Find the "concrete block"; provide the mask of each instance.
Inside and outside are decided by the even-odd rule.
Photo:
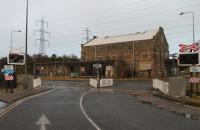
[[[184,78],[180,77],[172,77],[174,78],[169,78],[169,92],[170,90],[169,96],[177,98],[180,98],[185,97],[186,89],[186,80]]]
[[[171,97],[177,98],[181,98],[185,97],[186,89],[186,82],[184,78],[180,77],[172,77],[174,78],[169,78],[168,81],[164,81],[156,79],[153,79],[153,87],[154,89],[158,89],[165,94]]]

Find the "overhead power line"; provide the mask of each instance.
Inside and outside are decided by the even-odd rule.
[[[102,23],[88,24],[91,28],[92,26],[95,27],[99,26],[112,24],[116,23],[125,22],[133,21],[134,19],[134,22],[136,18],[136,21],[138,17],[152,16],[151,15],[153,14],[146,14],[144,15],[140,15],[137,17],[136,15],[135,17],[133,16],[129,17],[124,19],[125,18],[121,18],[116,20],[109,21]],[[84,27],[76,27],[67,29],[57,32],[57,33],[62,32],[69,31],[77,29],[80,29]],[[173,20],[168,20],[167,22],[174,21],[178,20],[177,18]],[[178,18],[181,19],[189,18],[189,16],[185,17]],[[199,6],[200,4],[200,3],[198,4],[193,4],[193,6]],[[169,12],[172,11],[172,10],[165,10],[165,12]],[[157,14],[162,13],[162,11],[158,12],[155,13]],[[161,24],[159,23],[162,22],[162,21],[155,23],[157,24],[157,23]],[[145,25],[146,26],[150,25],[153,23]],[[177,9],[172,9],[175,10],[181,9],[179,8]],[[183,7],[180,8],[184,8],[185,7]],[[142,25],[140,26],[145,26],[143,25]],[[191,6],[190,4],[189,7]],[[163,21],[164,22],[165,22],[167,21]],[[168,17],[170,17],[169,15]],[[92,22],[91,20],[90,22]]]
[[[100,24],[100,25],[105,24],[111,23],[116,22],[114,23],[130,19],[132,18],[136,19],[142,17],[150,16],[155,15],[160,15],[162,13],[163,16],[163,13],[170,13],[168,12],[179,10],[184,9],[188,7],[192,7],[199,6],[200,4],[198,1],[197,3],[195,3],[188,5],[177,8],[172,9],[168,10],[170,9],[167,9],[159,11],[156,10],[154,13],[149,13],[142,15],[141,14],[134,16],[130,16],[126,18],[121,18],[116,20],[112,20],[102,23],[90,25],[91,26],[96,26]],[[84,20],[79,20],[77,21],[82,22],[86,21],[84,22],[90,21],[88,22],[95,21],[101,21],[101,20],[105,21],[105,19],[109,19],[115,16],[119,16],[118,12],[117,14],[113,14],[108,16],[98,17],[100,18],[95,18],[91,17],[90,19]],[[129,11],[123,12],[126,14],[133,14],[133,11],[135,15],[136,12],[142,12],[140,11],[139,10],[149,9],[153,9],[153,7],[147,7],[145,8],[141,8],[138,10],[138,9],[134,11],[135,10],[134,9]],[[63,26],[71,26],[75,24],[73,19],[72,21],[71,19],[72,23],[62,24],[61,23],[62,27],[63,29]],[[167,5],[163,3],[163,6]],[[123,14],[122,14],[123,16],[125,15]],[[79,18],[81,18],[80,16]]]
[[[188,33],[193,32],[191,31],[184,31],[182,32],[178,32],[168,33],[165,34],[169,35],[178,35]],[[195,32],[199,32],[200,30],[200,29],[196,29],[198,30],[195,30]]]
[[[111,10],[116,9],[121,9],[123,12],[124,8],[122,7],[126,7],[127,10],[128,6],[131,6],[131,11],[126,11],[123,13],[127,14],[130,14],[134,12],[134,13],[143,11],[147,9],[152,9],[168,5],[169,6],[170,6],[177,3],[184,3],[184,1],[188,2],[186,1],[188,0],[180,0],[182,1],[178,0],[173,0],[173,2],[169,1],[167,1],[167,3],[164,1],[162,1],[158,6],[158,3],[154,4],[153,6],[141,8],[142,7],[144,6],[142,4],[141,7],[136,9],[137,8],[133,8],[136,7],[140,6],[136,3],[139,3],[144,2],[139,0],[140,1],[135,2],[132,2],[125,4],[120,5],[116,7],[111,7]],[[104,9],[97,11],[92,12],[88,14],[84,14],[76,16],[72,16],[72,17],[66,19],[62,19],[62,21],[66,20],[69,21],[67,22],[72,21],[72,23],[74,23],[74,19],[80,19],[84,18],[84,19],[87,17],[85,16],[90,16],[89,19],[91,22],[92,18],[94,20],[99,20],[107,18],[111,18],[111,17],[119,15],[117,14],[119,13],[115,14],[109,15],[103,17],[97,18],[91,17],[91,15],[99,16],[97,14],[97,13],[104,14],[108,14],[108,12],[110,9],[109,7],[108,9]],[[59,25],[67,25],[64,23],[58,23],[58,22],[53,25],[53,26],[58,24]],[[89,20],[87,19],[88,20],[78,20],[79,22],[83,22]],[[147,2],[148,5],[152,4],[151,2],[150,4]]]
[[[124,27],[118,27],[112,28],[106,29],[108,28],[104,29],[99,29],[102,31],[93,31],[93,34],[96,34],[104,32],[108,32],[113,31],[111,32],[116,31],[127,30],[131,30],[136,31],[136,29],[138,29],[142,27],[148,26],[155,25],[157,24],[158,26],[155,26],[157,27],[162,23],[158,22],[160,23],[151,23],[143,25],[128,26]],[[171,26],[164,26],[164,29],[167,30],[173,30],[179,28],[183,28],[191,26],[193,24],[185,24],[183,25],[179,25],[173,26],[175,25]],[[75,32],[73,33],[71,32],[70,34],[66,34],[55,36],[55,38],[59,38],[63,37],[65,38],[67,36],[73,36],[73,35],[75,36],[79,33]],[[195,25],[200,25],[200,23],[196,23]],[[151,29],[155,29],[155,27],[151,27],[153,28]],[[174,20],[170,21],[171,22]],[[149,31],[149,28],[148,29]]]

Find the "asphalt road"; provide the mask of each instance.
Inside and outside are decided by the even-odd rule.
[[[141,81],[135,80],[131,81],[123,80],[122,81],[116,80],[118,81],[114,81],[114,86],[111,88],[118,89],[123,89],[138,90],[142,90],[140,89],[144,90],[148,90],[152,89],[152,87],[153,85],[151,80],[145,80]]]
[[[51,125],[47,125],[47,126],[46,130],[78,130],[82,129],[89,130],[94,130],[94,128],[86,119],[82,113],[80,107],[79,102],[81,94],[85,91],[87,91],[87,88],[77,88],[76,85],[81,85],[76,83],[76,84],[69,82],[68,83],[64,82],[57,82],[53,83],[48,84],[55,89],[51,92],[35,98],[29,100],[16,107],[16,108],[6,114],[2,117],[0,119],[0,130],[40,130],[40,126],[36,125],[36,123],[44,113],[51,123]],[[73,88],[71,87],[76,86]]]
[[[54,82],[53,81],[49,82],[45,82],[45,86],[51,86],[53,89],[53,91],[31,99],[24,102],[13,109],[1,117],[0,118],[0,130],[45,130],[38,125],[36,123],[44,113],[51,124],[46,126],[46,130],[91,130],[95,130],[97,127],[103,130],[190,130],[188,129],[196,130],[200,130],[200,121],[196,120],[187,119],[180,115],[161,109],[155,107],[148,104],[144,104],[140,102],[135,98],[131,96],[124,94],[108,92],[100,92],[93,89],[91,90],[87,82],[58,81]],[[144,82],[144,81],[124,81],[122,82],[118,82],[114,88],[123,87],[130,89],[141,89],[150,89],[151,85],[149,81]],[[82,99],[82,108],[80,104],[80,99]],[[82,109],[85,111],[83,113]],[[96,128],[93,126],[96,125]],[[90,120],[89,122],[88,117]]]

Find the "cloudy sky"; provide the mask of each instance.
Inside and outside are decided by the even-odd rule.
[[[28,52],[30,55],[39,53],[39,44],[35,44],[35,39],[39,38],[40,34],[36,32],[34,36],[33,30],[38,30],[40,26],[36,26],[36,20],[39,20],[43,17],[45,21],[48,21],[50,27],[45,30],[51,32],[51,37],[49,46],[46,47],[46,54],[50,55],[54,53],[58,55],[67,54],[65,55],[74,54],[80,57],[80,47],[84,40],[85,35],[84,31],[87,26],[91,32],[91,38],[93,35],[100,36],[104,36],[126,34],[157,28],[161,25],[163,27],[169,44],[170,53],[178,52],[178,43],[185,43],[189,44],[192,43],[192,14],[178,15],[181,11],[193,11],[195,15],[195,41],[200,39],[200,0],[164,0],[166,1],[158,0],[71,0],[29,0],[29,17],[28,40]],[[0,57],[7,56],[11,40],[11,31],[16,30],[23,30],[19,33],[13,33],[13,46],[19,50],[24,50],[25,40],[25,20],[26,0],[0,0],[0,18],[1,16],[0,25]],[[46,34],[46,38],[48,38]]]

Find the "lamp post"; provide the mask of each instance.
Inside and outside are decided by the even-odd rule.
[[[16,32],[21,32],[21,30],[15,30],[11,31],[11,44],[10,48],[12,51],[13,47],[13,33]]]
[[[29,4],[28,0],[27,0],[26,9],[26,30],[25,43],[25,88],[27,88],[27,49],[28,35],[28,2]]]
[[[178,15],[183,15],[189,13],[191,13],[193,17],[193,44],[195,42],[195,38],[194,29],[194,12],[193,11],[189,11],[187,12],[182,12]]]

